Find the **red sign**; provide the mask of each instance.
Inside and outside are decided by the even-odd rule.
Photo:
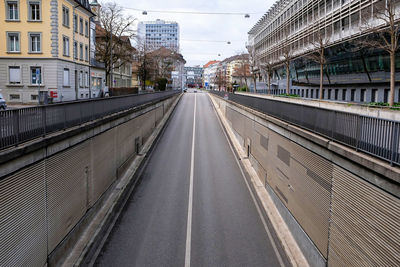
[[[50,97],[53,98],[57,98],[58,96],[58,95],[57,91],[50,91]]]

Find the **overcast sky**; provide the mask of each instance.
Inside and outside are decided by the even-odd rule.
[[[126,7],[149,10],[214,12],[250,13],[250,18],[244,18],[244,16],[210,15],[172,14],[149,12],[147,16],[142,15],[140,11],[127,10],[128,13],[132,15],[140,21],[150,21],[160,19],[179,22],[180,28],[180,44],[181,52],[187,62],[186,66],[203,65],[210,60],[220,60],[233,55],[240,51],[244,51],[247,38],[247,33],[250,29],[269,8],[276,1],[272,0],[201,0],[195,1],[191,0],[118,0],[117,3],[124,7]],[[201,42],[195,42],[190,40],[225,41],[231,41],[230,45],[225,43]]]

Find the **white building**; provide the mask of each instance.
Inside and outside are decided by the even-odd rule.
[[[138,25],[138,34],[142,40],[144,40],[146,47],[151,50],[155,50],[164,47],[174,51],[179,51],[179,41],[180,35],[179,26],[177,22],[171,22],[158,19],[155,21],[140,22]]]
[[[203,87],[207,89],[212,89],[217,87],[217,85],[215,83],[215,79],[220,61],[215,61],[215,60],[209,62],[203,66]]]

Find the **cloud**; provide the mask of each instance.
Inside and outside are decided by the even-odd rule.
[[[230,0],[205,0],[199,1],[177,0],[118,0],[117,3],[126,8],[133,8],[147,10],[166,11],[170,10],[179,11],[218,12],[245,13],[253,13],[249,19],[236,15],[232,16],[224,15],[202,15],[184,14],[158,13],[149,11],[147,16],[142,15],[140,11],[128,10],[125,11],[140,21],[151,21],[156,19],[160,19],[179,22],[180,28],[180,42],[181,52],[186,60],[188,66],[198,65],[202,65],[213,59],[221,60],[235,54],[239,51],[245,50],[245,45],[247,41],[247,33],[250,29],[268,9],[275,1],[269,0],[250,0],[246,1]],[[197,42],[191,40],[207,40],[226,41],[224,42]],[[225,42],[231,41],[230,46]],[[221,54],[220,58],[217,54]]]

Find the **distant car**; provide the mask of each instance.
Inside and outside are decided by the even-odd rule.
[[[197,93],[197,90],[194,90],[194,93]]]
[[[182,90],[184,91],[185,94],[187,91],[187,89]]]
[[[5,110],[7,109],[7,105],[6,102],[3,97],[1,93],[0,95],[0,110]]]

